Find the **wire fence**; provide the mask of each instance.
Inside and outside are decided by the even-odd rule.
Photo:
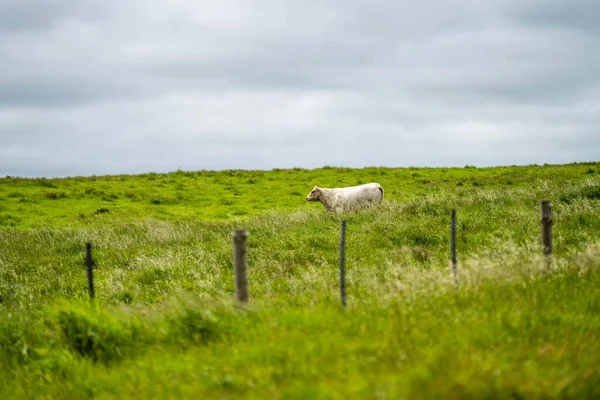
[[[249,283],[247,258],[247,244],[250,233],[244,229],[236,229],[232,235],[233,259],[235,294],[238,302],[243,305],[249,301]],[[553,222],[550,201],[544,200],[540,202],[541,218],[541,230],[542,252],[550,265],[553,251],[552,238],[552,230]],[[347,220],[342,220],[340,224],[339,269],[340,298],[342,306],[346,307],[346,266],[345,261],[346,239],[346,232]],[[455,285],[458,285],[458,267],[456,247],[456,210],[452,208],[450,218],[450,257],[452,273]],[[93,270],[94,264],[92,253],[92,243],[86,243],[86,265],[89,296],[92,301],[95,297]]]

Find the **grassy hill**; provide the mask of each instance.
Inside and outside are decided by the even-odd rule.
[[[333,168],[262,171],[208,171],[53,179],[0,178],[0,398],[165,398],[400,398],[542,398],[547,397],[592,398],[600,395],[600,163],[488,168]],[[332,187],[371,182],[382,183],[386,200],[378,209],[340,216],[327,214],[320,205],[303,200],[313,186]],[[249,231],[250,303],[243,309],[233,302],[231,231],[243,227]],[[548,199],[553,204],[555,256],[550,266],[541,258],[539,200]],[[339,305],[338,266],[339,220],[347,219],[347,308]],[[449,214],[457,208],[459,275],[456,285],[449,270]],[[92,305],[88,299],[84,255],[87,241],[93,243],[97,298]]]

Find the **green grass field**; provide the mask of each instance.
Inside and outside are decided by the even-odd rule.
[[[302,399],[393,398],[600,398],[600,163],[488,168],[333,168],[260,171],[208,171],[53,179],[0,178],[0,398],[295,398]],[[313,186],[338,187],[375,181],[384,185],[385,201],[379,208],[345,215],[327,214],[321,205],[303,200]],[[247,228],[250,302],[243,308],[234,302],[231,235],[236,228]],[[552,201],[554,224],[554,256],[550,263],[541,256],[539,200]],[[339,222],[348,220],[346,253],[348,305],[340,307],[338,272]],[[451,209],[457,209],[458,283],[450,273],[449,218]],[[93,243],[97,299],[89,302],[84,260],[86,241]]]

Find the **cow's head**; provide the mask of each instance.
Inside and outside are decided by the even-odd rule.
[[[316,186],[314,186],[312,190],[308,195],[306,198],[306,201],[317,201],[320,199],[321,193],[321,189]]]

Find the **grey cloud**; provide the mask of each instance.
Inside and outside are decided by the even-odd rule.
[[[588,31],[591,31],[596,33],[600,32],[600,3],[594,0],[548,0],[542,3],[529,0],[530,1],[517,2],[508,14],[513,17],[519,22],[529,25],[538,25],[544,27],[550,27]]]
[[[46,31],[54,28],[57,24],[66,19],[80,19],[92,21],[97,20],[102,14],[103,8],[90,1],[64,0],[3,0],[0,3],[0,33],[15,33],[33,31]]]
[[[86,81],[65,81],[51,80],[49,81],[31,81],[6,83],[0,84],[0,105],[21,107],[19,106],[46,106],[55,107],[76,106],[94,100],[110,97],[116,94],[105,86]]]
[[[70,11],[69,2],[41,1],[15,0],[3,0],[0,4],[0,31],[40,30],[48,29],[52,28],[56,18]]]
[[[444,23],[412,23],[411,14],[403,15],[398,5],[392,5],[377,14],[372,10],[357,9],[353,19],[346,15],[352,7],[345,7],[335,24],[320,35],[300,35],[293,22],[290,31],[286,29],[278,40],[270,38],[248,42],[250,50],[208,62],[193,53],[182,55],[180,59],[160,62],[151,67],[160,76],[189,81],[213,76],[214,81],[238,87],[277,87],[335,89],[355,88],[360,91],[403,91],[415,96],[443,93],[447,96],[467,97],[526,102],[550,102],[571,101],[581,93],[597,89],[600,55],[594,51],[600,44],[599,39],[580,37],[573,33],[556,31],[536,31],[535,27],[505,26],[500,20],[500,12],[483,12],[480,19],[460,8],[442,7],[440,14],[448,13]],[[368,14],[375,14],[379,19],[370,20]],[[486,22],[491,23],[488,29],[483,28]]]
[[[0,106],[23,107],[61,108],[79,107],[91,103],[97,103],[105,101],[125,101],[145,98],[154,96],[158,93],[164,93],[168,92],[161,82],[146,82],[142,79],[120,80],[106,74],[89,78],[73,76],[67,76],[54,78],[44,77],[40,78],[34,77],[28,80],[20,80],[4,82],[0,81]]]

